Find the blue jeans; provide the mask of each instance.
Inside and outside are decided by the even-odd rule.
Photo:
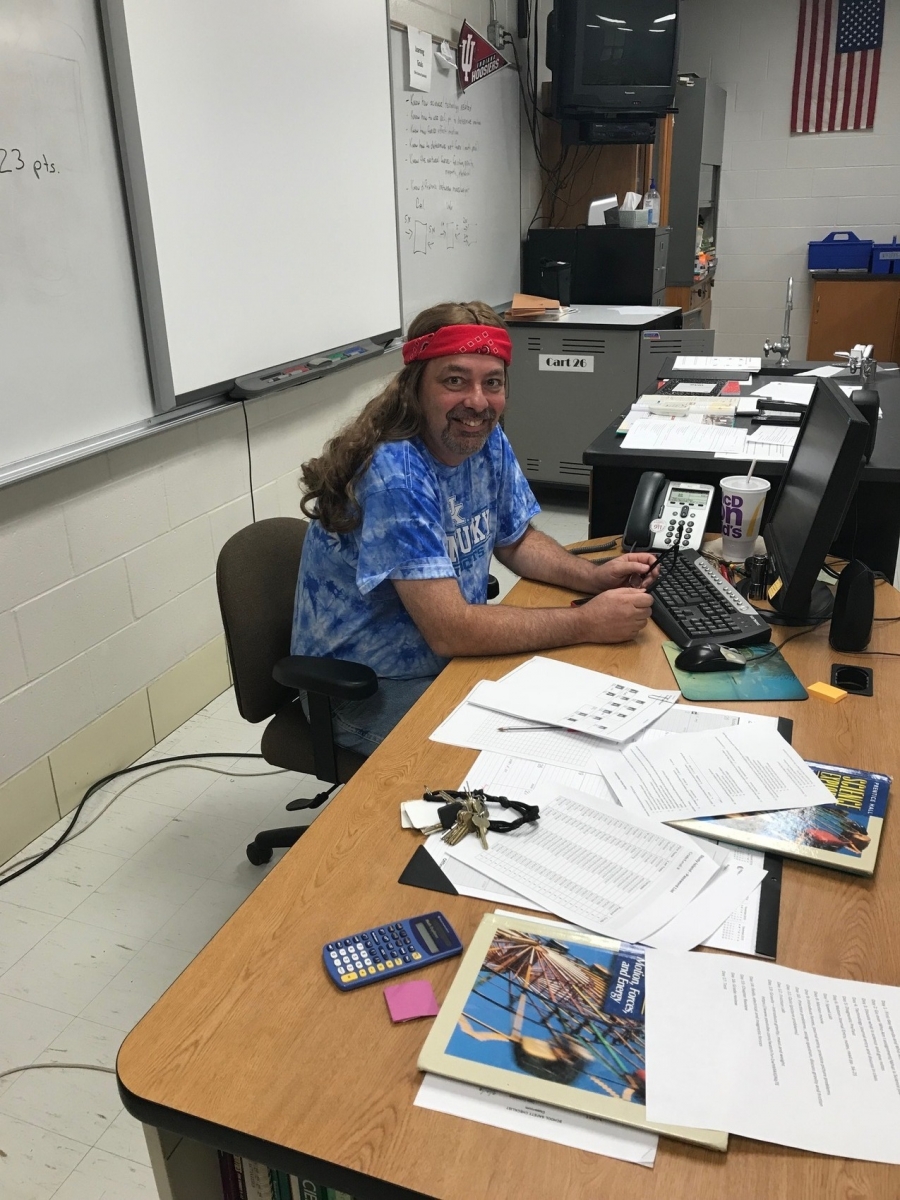
[[[435,676],[406,679],[379,678],[378,690],[373,696],[361,701],[332,700],[332,721],[335,743],[366,756],[370,755],[432,683]],[[300,697],[304,712],[309,717],[307,694],[302,692]]]

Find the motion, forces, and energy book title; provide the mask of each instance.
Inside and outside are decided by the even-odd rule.
[[[834,803],[814,807],[725,817],[698,818],[670,823],[675,827],[690,833],[866,876],[873,875],[892,780],[890,776],[858,769],[808,761],[808,765],[836,798]]]
[[[727,1149],[727,1133],[649,1123],[645,1116],[646,1078],[643,947],[534,919],[485,914],[419,1056],[419,1069],[656,1132],[722,1151]]]

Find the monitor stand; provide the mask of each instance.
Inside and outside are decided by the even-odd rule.
[[[808,610],[801,616],[784,616],[780,611],[778,594],[770,602],[774,611],[779,614],[780,620],[774,623],[796,626],[810,625],[824,622],[830,619],[834,604],[834,598],[831,588],[820,581],[816,581],[811,591]]]

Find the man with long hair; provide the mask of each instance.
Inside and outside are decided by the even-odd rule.
[[[652,600],[645,590],[653,575],[651,554],[624,554],[600,567],[575,556],[529,523],[540,510],[498,422],[505,405],[511,344],[503,322],[487,304],[436,304],[413,320],[403,349],[404,369],[302,469],[303,511],[311,519],[299,573],[291,652],[347,659],[371,666],[379,677],[379,691],[367,701],[333,703],[335,739],[367,755],[383,739],[452,657],[514,653],[588,642],[622,642],[637,636],[649,618]],[[517,575],[591,594],[584,606],[531,609],[485,605],[491,554]],[[561,418],[548,410],[548,424]]]

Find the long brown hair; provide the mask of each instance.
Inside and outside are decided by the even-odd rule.
[[[404,366],[379,395],[372,399],[358,415],[326,443],[321,455],[302,464],[301,483],[304,490],[301,508],[305,515],[318,520],[328,532],[345,533],[355,529],[361,522],[361,510],[355,494],[355,482],[368,467],[378,444],[408,439],[423,433],[423,422],[418,393],[419,385],[426,363],[420,360]],[[410,324],[407,337],[413,339],[446,326],[464,324],[479,324],[505,327],[505,323],[490,306],[479,300],[463,304],[450,302],[436,305],[420,313]]]

